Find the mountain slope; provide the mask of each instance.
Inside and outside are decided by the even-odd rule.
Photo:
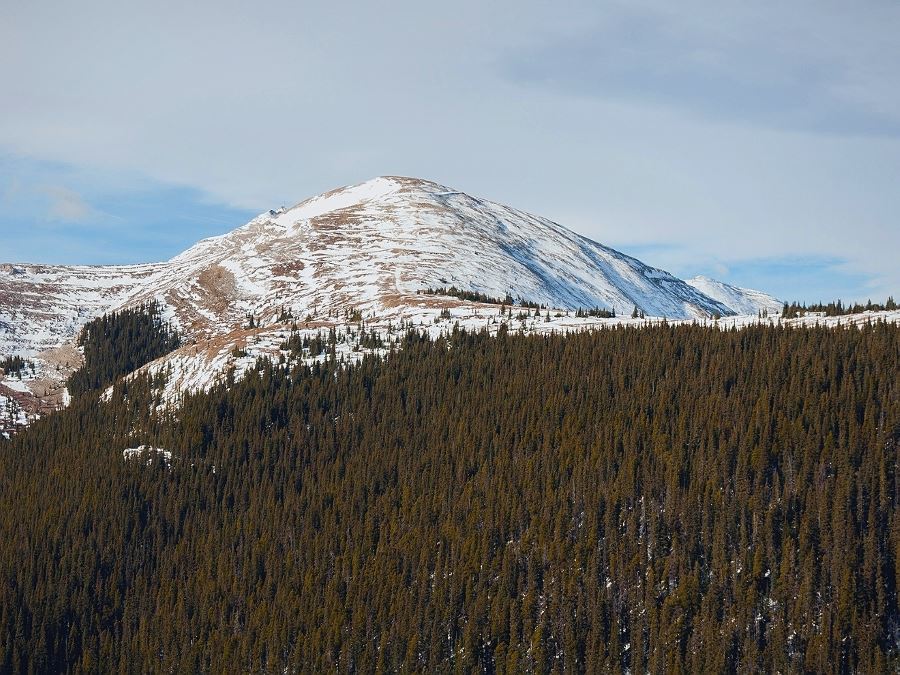
[[[86,266],[15,264],[0,264],[0,355],[15,353],[25,356],[32,356],[43,350],[54,347],[73,339],[83,324],[121,302],[136,288],[146,283],[164,264],[109,266]]]
[[[686,280],[687,284],[693,287],[705,295],[729,307],[734,313],[743,315],[754,314],[764,311],[772,315],[778,314],[783,309],[783,303],[773,296],[759,291],[735,286],[702,275]]]
[[[635,306],[648,317],[688,320],[733,315],[745,310],[752,293],[723,285],[687,283],[666,272],[575,233],[552,221],[427,181],[400,177],[382,177],[310,198],[290,208],[268,211],[227,234],[203,240],[167,262],[128,266],[96,266],[0,265],[0,356],[8,354],[36,357],[40,369],[27,386],[46,408],[65,403],[64,378],[79,365],[81,356],[73,341],[85,322],[104,313],[158,301],[165,319],[172,322],[189,344],[165,358],[178,374],[172,386],[203,387],[238,358],[231,353],[277,353],[285,330],[296,320],[310,331],[347,325],[349,316],[364,317],[369,326],[387,329],[402,322],[435,326],[447,310],[472,328],[511,319],[498,316],[498,309],[449,297],[420,294],[425,290],[454,287],[496,298],[511,297],[561,310],[540,327],[521,325],[526,330],[577,330],[597,322],[574,321],[564,310],[597,307],[615,311],[620,320],[628,320]]]
[[[712,297],[666,272],[581,236],[549,220],[419,179],[383,177],[306,200],[292,208],[266,212],[232,232],[202,241],[168,262],[133,266],[97,266],[3,265],[0,269],[0,353],[23,352],[33,354],[71,339],[84,322],[107,311],[158,298],[185,334],[207,338],[240,326],[250,314],[265,321],[288,307],[297,315],[349,308],[379,313],[413,302],[417,291],[452,286],[496,297],[510,296],[556,308],[601,307],[626,315],[636,306],[648,315],[680,319],[736,314],[724,297]]]
[[[286,305],[303,314],[313,309],[349,307],[378,312],[403,304],[424,289],[454,286],[496,297],[508,295],[556,308],[601,307],[629,313],[635,305],[648,315],[682,319],[734,313],[726,306],[671,275],[590,240],[548,220],[425,181],[406,178],[384,177],[307,200],[292,208],[267,212],[229,234],[203,241],[165,264],[139,292],[128,296],[126,304],[154,295],[163,297],[184,327],[199,327],[210,321],[237,323],[248,313],[271,317]]]

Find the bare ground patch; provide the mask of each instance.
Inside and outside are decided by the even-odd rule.
[[[235,298],[236,294],[236,279],[231,271],[223,267],[214,264],[204,270],[198,275],[197,282],[199,288],[205,297],[206,303],[209,308],[217,312],[224,312]]]
[[[70,342],[57,347],[45,350],[37,355],[37,358],[47,364],[49,368],[57,371],[62,374],[62,379],[64,379],[72,372],[81,366],[83,362],[83,356],[76,346],[74,342]]]

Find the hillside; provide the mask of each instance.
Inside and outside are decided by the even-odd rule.
[[[425,291],[452,289],[459,297],[501,299],[553,309],[538,328],[534,317],[518,327],[530,330],[579,330],[600,324],[595,318],[572,319],[576,309],[596,309],[627,322],[635,312],[650,319],[691,320],[756,313],[758,307],[778,302],[762,293],[740,289],[712,296],[666,272],[579,235],[552,221],[424,180],[399,177],[380,177],[359,185],[342,188],[303,201],[292,207],[267,211],[234,231],[201,241],[167,262],[125,266],[0,265],[0,354],[33,357],[39,368],[18,386],[19,401],[6,397],[7,420],[27,418],[66,403],[65,379],[83,360],[75,341],[84,324],[106,313],[158,302],[163,316],[184,337],[185,347],[151,368],[174,368],[170,392],[207,386],[230,367],[245,368],[254,359],[236,360],[237,352],[274,355],[289,326],[299,322],[301,330],[347,329],[348,318],[364,319],[368,327],[386,334],[402,323],[433,325],[450,316],[470,327],[484,326],[487,317],[494,328],[513,317],[501,317],[497,306]]]
[[[702,275],[686,280],[686,283],[705,295],[730,308],[735,314],[748,315],[763,311],[771,315],[775,315],[781,312],[783,305],[777,298],[759,291],[735,286]]]
[[[751,326],[739,332],[688,325],[621,328],[565,336],[455,333],[432,341],[410,331],[395,355],[347,366],[331,358],[314,366],[264,363],[238,382],[187,398],[177,412],[156,409],[156,388],[146,378],[119,385],[107,402],[85,396],[0,447],[0,671],[281,672],[898,672],[898,445],[900,438],[900,328],[884,323],[854,328]]]

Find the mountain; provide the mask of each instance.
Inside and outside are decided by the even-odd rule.
[[[60,345],[73,339],[82,325],[123,302],[136,288],[149,283],[154,274],[166,266],[157,264],[112,266],[82,266],[27,264],[0,264],[0,356],[16,353],[29,356]]]
[[[286,305],[305,313],[315,309],[355,307],[363,311],[382,311],[407,302],[421,290],[451,286],[500,298],[507,296],[558,308],[599,307],[629,314],[635,305],[647,315],[681,319],[736,314],[735,308],[662,271],[577,234],[549,220],[426,181],[399,177],[383,177],[306,200],[291,208],[269,211],[230,233],[202,241],[166,263],[106,267],[26,265],[0,265],[0,306],[2,310],[3,352],[23,349],[32,353],[73,337],[80,325],[100,313],[153,298],[162,299],[179,325],[190,334],[213,335],[224,327],[239,325],[250,312],[265,320]]]
[[[735,286],[702,275],[686,280],[687,284],[693,287],[708,297],[713,299],[730,308],[734,313],[743,315],[754,314],[764,311],[772,315],[780,313],[783,308],[783,303],[773,296],[759,291]]]
[[[256,298],[261,290],[271,303],[271,295],[288,291],[307,305],[392,305],[423,289],[452,286],[501,298],[506,295],[560,308],[601,307],[629,313],[635,305],[650,315],[677,318],[706,317],[715,312],[730,313],[727,307],[706,297],[673,276],[581,236],[553,222],[426,181],[389,177],[346,188],[303,202],[290,209],[261,216],[222,241],[216,241],[218,264],[246,280],[247,292]],[[302,269],[284,277],[272,271],[273,253],[280,260],[303,261]],[[207,258],[208,244],[202,243],[185,254],[184,259]],[[236,257],[234,237],[241,237],[244,252]],[[246,257],[247,244],[253,247],[255,256]]]
[[[191,346],[174,355],[184,386],[201,386],[233,360],[227,354],[244,345],[277,351],[287,325],[304,318],[302,327],[312,330],[333,327],[349,316],[365,317],[368,324],[386,328],[405,320],[428,326],[440,321],[440,313],[454,308],[454,318],[477,325],[490,309],[481,304],[423,291],[452,288],[489,298],[507,298],[561,310],[602,308],[627,321],[635,308],[648,317],[690,320],[757,312],[760,303],[777,302],[768,295],[715,283],[686,282],[546,219],[425,180],[400,177],[382,177],[310,198],[290,208],[271,209],[229,233],[203,240],[167,262],[125,266],[61,266],[22,264],[0,264],[0,355],[38,356],[39,367],[34,379],[18,386],[44,398],[45,406],[63,403],[61,384],[82,359],[73,342],[84,323],[104,313],[158,300],[166,320],[172,321]],[[597,322],[579,323],[556,311],[543,329],[577,329]]]
[[[900,672],[898,599],[900,399],[900,332],[897,306],[835,317],[831,308],[788,319],[756,311],[780,308],[770,296],[703,278],[683,281],[537,217],[422,181],[384,177],[266,213],[228,234],[201,242],[168,262],[126,267],[0,266],[0,340],[23,357],[0,359],[0,672],[105,670],[129,662],[147,671],[292,671],[633,672],[853,671]],[[58,402],[66,408],[22,434],[18,430]],[[572,312],[598,306],[618,312]]]

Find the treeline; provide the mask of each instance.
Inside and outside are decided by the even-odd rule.
[[[30,370],[34,376],[35,372],[35,365],[33,361],[25,359],[19,356],[10,356],[0,359],[0,369],[8,376],[16,376],[21,379],[23,371]]]
[[[180,346],[180,336],[161,316],[161,308],[158,302],[154,301],[135,308],[107,314],[86,324],[78,340],[84,351],[84,364],[70,376],[67,385],[70,393],[75,397],[88,391],[104,388],[120,377],[131,372],[145,364],[169,353]]]
[[[444,287],[426,289],[418,292],[430,295],[440,295],[454,297],[464,300],[469,301],[500,305],[507,307],[517,306],[523,308],[539,310],[549,309],[547,305],[518,297],[514,299],[511,294],[507,293],[504,298],[493,297],[479,292],[464,290],[452,286],[448,288]],[[615,310],[597,307],[591,308],[578,308],[574,311],[576,317],[616,318]],[[643,312],[636,307],[633,316],[643,316]]]
[[[438,295],[454,297],[468,301],[502,305],[514,305],[514,300],[511,295],[507,293],[505,298],[496,298],[480,292],[465,290],[452,286],[448,288],[444,287],[426,289],[421,292],[427,295]]]
[[[575,316],[579,317],[615,318],[616,315],[614,309],[613,310],[596,307],[586,309],[580,308],[576,310]],[[637,316],[637,308],[636,306],[632,316],[633,318]]]
[[[438,295],[454,297],[468,301],[507,306],[516,306],[533,309],[547,309],[546,305],[518,297],[514,299],[511,294],[507,293],[504,298],[493,297],[480,292],[465,290],[452,286],[448,288],[444,287],[426,289],[418,292],[428,295]]]
[[[827,303],[801,304],[796,301],[790,303],[785,302],[781,313],[782,318],[798,318],[811,312],[820,313],[830,317],[861,313],[865,311],[893,311],[899,307],[893,297],[889,296],[884,303],[873,303],[869,299],[866,304],[857,303],[844,305],[842,301],[838,300]]]
[[[900,328],[880,323],[852,329],[753,327],[730,332],[696,326],[619,328],[562,337],[456,333],[433,341],[409,334],[398,353],[350,366],[329,362],[290,368],[264,362],[235,385],[185,397],[178,413],[155,415],[148,381],[120,382],[109,403],[86,395],[0,448],[0,672],[239,672],[897,672],[899,539],[897,467],[900,419]],[[173,451],[171,466],[122,461],[122,449],[144,444]],[[325,338],[311,339],[305,349],[324,350]]]

